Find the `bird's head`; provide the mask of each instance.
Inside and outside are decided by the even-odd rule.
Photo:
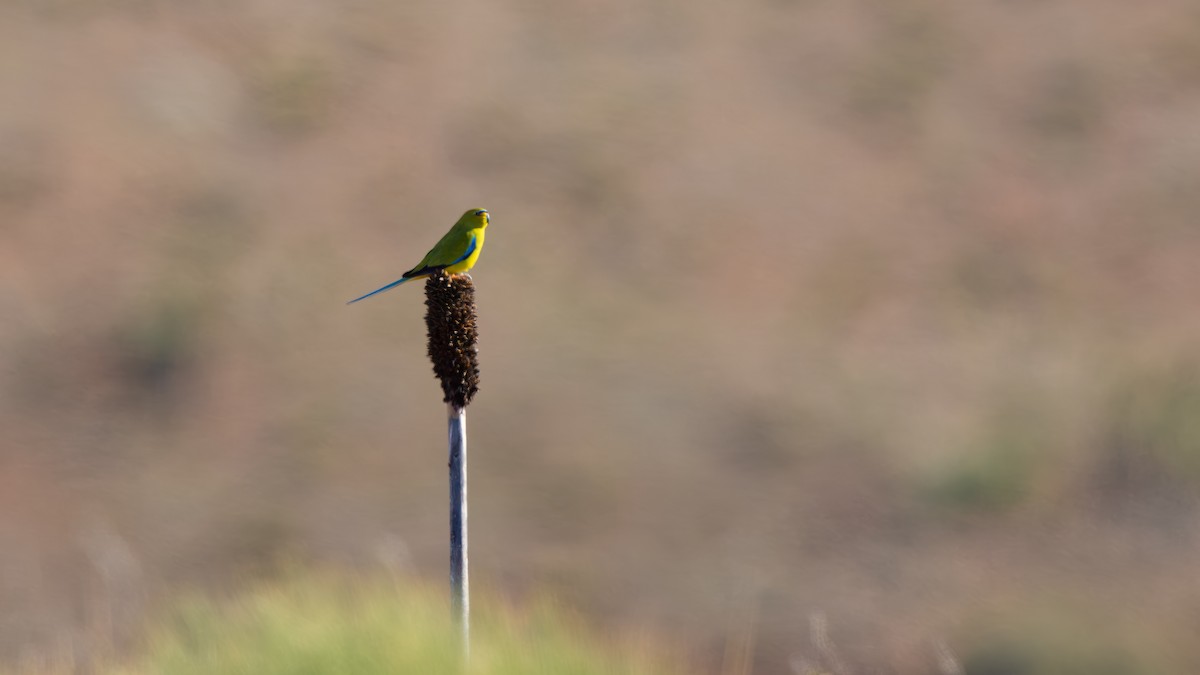
[[[467,210],[460,219],[459,223],[467,226],[467,229],[485,228],[490,220],[490,213],[485,209],[476,209]]]

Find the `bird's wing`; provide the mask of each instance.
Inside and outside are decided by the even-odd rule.
[[[466,259],[475,251],[477,244],[477,237],[470,233],[465,252],[453,260],[446,262],[435,262],[431,259],[436,257],[437,249],[442,247],[438,246],[418,266],[407,272],[402,276],[406,279],[427,275],[444,268],[452,266]]]

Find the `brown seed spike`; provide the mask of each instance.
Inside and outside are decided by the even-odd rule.
[[[461,411],[469,404],[478,390],[479,376],[477,345],[477,326],[473,283],[468,275],[447,275],[441,270],[428,277],[425,285],[427,310],[426,321],[428,332],[428,352],[433,364],[435,374],[441,382],[445,401]]]

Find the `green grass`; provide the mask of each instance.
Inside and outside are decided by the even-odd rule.
[[[100,671],[115,675],[166,673],[177,675],[224,673],[287,674],[291,675],[351,673],[490,674],[664,674],[681,671],[643,646],[595,638],[559,607],[543,604],[519,612],[489,599],[474,607],[472,651],[469,663],[464,666],[457,632],[451,621],[444,592],[380,579],[350,579],[328,575],[306,575],[253,588],[233,598],[219,601],[205,596],[185,599],[149,634],[141,651],[122,665]]]

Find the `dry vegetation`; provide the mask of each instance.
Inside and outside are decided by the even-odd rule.
[[[0,655],[12,659],[127,640],[156,596],[179,586],[234,584],[297,560],[367,567],[386,562],[438,579],[445,559],[445,463],[440,399],[423,354],[420,288],[403,289],[348,309],[341,302],[396,276],[467,206],[487,206],[495,217],[478,273],[484,387],[471,411],[473,572],[510,593],[546,589],[608,625],[670,630],[724,672],[954,673],[1200,673],[1200,321],[1200,4],[1103,0],[778,0],[633,3],[148,0],[0,1]]]

